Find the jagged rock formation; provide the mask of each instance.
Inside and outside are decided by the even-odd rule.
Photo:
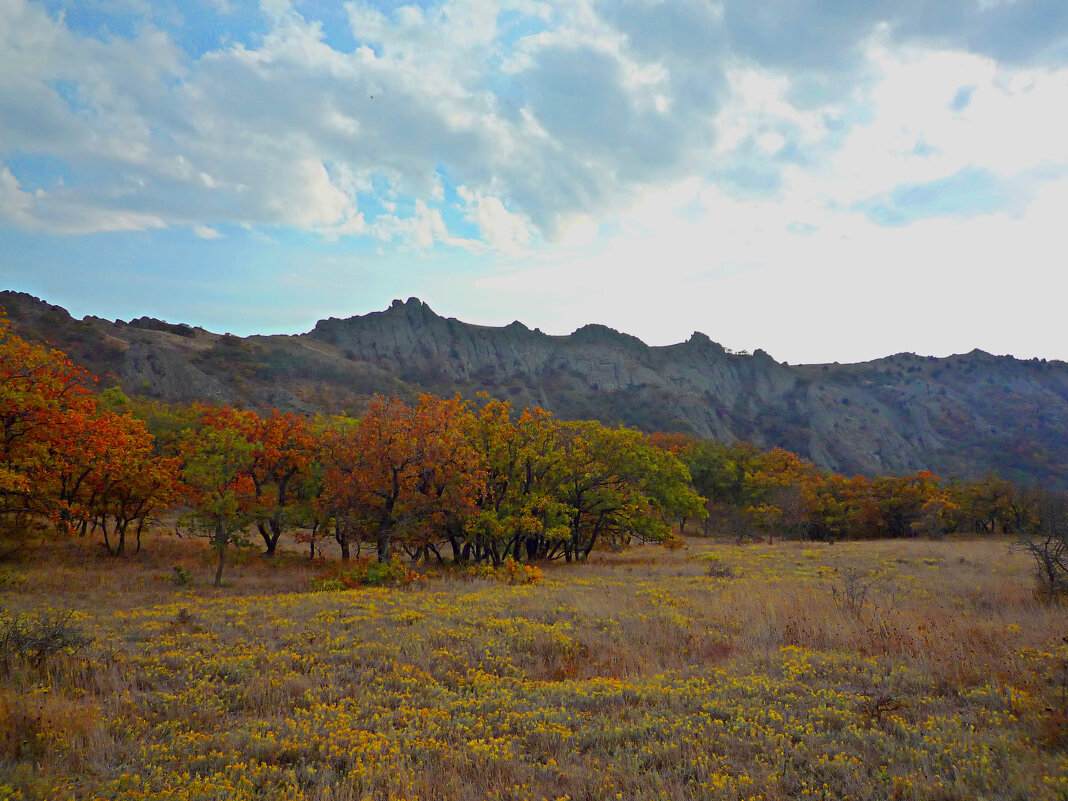
[[[942,359],[903,354],[863,364],[787,366],[759,350],[751,356],[730,353],[700,332],[681,344],[656,348],[605,326],[588,325],[567,336],[550,336],[516,322],[497,329],[441,317],[415,298],[365,316],[320,321],[308,335],[237,338],[141,317],[128,323],[90,318],[76,322],[63,310],[22,294],[0,293],[17,330],[29,337],[50,340],[88,368],[130,391],[168,400],[201,399],[306,412],[356,410],[373,391],[409,395],[420,391],[476,397],[479,392],[511,400],[516,407],[538,404],[565,418],[592,418],[654,430],[690,431],[700,436],[789,448],[828,468],[847,473],[883,474],[927,468],[945,475],[976,476],[992,471],[1016,481],[1068,484],[1068,364],[998,357],[978,351]]]

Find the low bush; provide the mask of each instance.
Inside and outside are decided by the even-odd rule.
[[[317,579],[312,588],[318,591],[331,591],[351,589],[361,586],[405,586],[423,577],[399,561],[394,561],[386,563],[375,561],[370,557],[356,559],[350,568],[340,570]]]
[[[36,616],[17,614],[0,618],[0,659],[7,671],[20,662],[39,666],[50,658],[62,652],[73,653],[89,645],[92,640],[75,620],[72,611],[52,615],[46,614]]]
[[[533,584],[539,583],[542,579],[542,573],[539,567],[518,562],[510,557],[506,557],[499,566],[483,563],[470,567],[466,571],[466,575],[470,577],[495,581],[504,584],[514,585]]]

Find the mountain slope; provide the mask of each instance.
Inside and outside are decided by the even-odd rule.
[[[568,336],[550,336],[516,322],[500,328],[471,325],[438,315],[416,298],[364,316],[320,321],[308,335],[240,338],[144,318],[124,323],[91,318],[76,322],[63,310],[23,294],[0,293],[17,331],[30,338],[49,340],[110,383],[120,383],[128,391],[168,400],[202,399],[307,412],[357,410],[374,391],[409,396],[419,391],[474,397],[480,392],[511,400],[516,407],[538,404],[565,418],[592,418],[654,430],[686,431],[722,440],[745,439],[764,446],[778,445],[799,453],[828,468],[847,473],[883,474],[927,468],[944,475],[977,476],[991,471],[1017,481],[1065,485],[1068,478],[1068,365],[1062,362],[1024,361],[977,352],[940,359],[903,354],[862,364],[787,366],[758,350],[754,355],[732,354],[699,332],[676,346],[650,347],[633,337],[599,325],[588,325]]]

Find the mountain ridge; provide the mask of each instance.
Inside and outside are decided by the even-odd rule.
[[[899,354],[854,364],[786,365],[759,349],[751,355],[732,353],[701,332],[673,345],[649,346],[636,337],[593,322],[567,335],[549,335],[516,321],[501,327],[475,325],[440,316],[418,298],[394,302],[387,309],[358,316],[324,319],[305,334],[239,337],[141,316],[125,323],[88,316],[78,322],[63,309],[23,293],[0,292],[0,306],[6,307],[16,331],[30,339],[48,340],[105,380],[130,392],[169,401],[203,400],[308,413],[358,411],[372,392],[410,396],[422,391],[475,398],[480,392],[512,401],[515,407],[539,405],[566,419],[590,418],[652,430],[683,431],[724,441],[747,440],[764,447],[782,446],[837,472],[875,475],[929,468],[943,475],[975,477],[992,472],[1017,481],[1064,485],[1068,466],[1068,363],[991,355],[978,349],[948,358]]]

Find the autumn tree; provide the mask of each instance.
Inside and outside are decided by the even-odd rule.
[[[103,533],[106,547],[115,555],[120,555],[125,551],[127,531],[134,525],[137,553],[141,548],[141,536],[144,526],[153,516],[177,502],[180,497],[179,475],[180,458],[159,456],[154,453],[154,441],[144,422],[129,415],[106,413],[95,422],[105,434],[106,443],[90,475],[88,510]],[[113,547],[108,530],[109,520],[115,541]]]
[[[747,443],[724,444],[712,441],[699,441],[680,453],[680,458],[689,470],[695,491],[705,499],[705,535],[711,523],[718,523],[740,534],[742,525],[742,512],[749,504],[753,491],[746,478],[753,473],[752,463],[759,455],[758,448]]]
[[[374,397],[358,424],[335,434],[327,453],[324,475],[324,494],[328,504],[373,541],[379,562],[389,562],[396,543],[426,552],[440,536],[451,520],[473,514],[477,495],[483,479],[476,454],[464,438],[463,420],[467,406],[457,398],[443,399],[423,394],[414,406],[396,398]]]
[[[204,424],[221,429],[230,429],[241,434],[252,447],[252,458],[247,469],[247,476],[252,481],[255,491],[247,511],[254,516],[257,529],[265,544],[265,556],[274,556],[281,535],[308,521],[310,508],[300,491],[315,454],[316,442],[304,418],[291,413],[280,414],[276,409],[266,416],[225,406],[205,412]]]
[[[840,474],[829,474],[821,491],[825,498],[822,505],[823,513],[823,523],[829,539],[850,538],[870,538],[879,535],[884,528],[878,501],[875,496],[871,479],[861,475],[847,477]]]
[[[776,534],[799,539],[809,539],[819,535],[821,526],[820,509],[821,491],[825,478],[815,465],[784,449],[775,448],[754,459],[745,479],[755,500],[746,510],[754,524],[765,531],[770,538]]]
[[[86,427],[97,407],[88,389],[93,379],[60,352],[50,348],[26,342],[12,332],[6,317],[0,315],[0,514],[34,513],[46,515],[57,521],[69,522],[70,505],[55,495],[54,470],[59,463],[76,461],[80,438],[91,436]]]
[[[1012,533],[1016,530],[1018,522],[1016,489],[1012,483],[1001,479],[996,476],[987,476],[973,483],[954,486],[950,490],[956,503],[960,508],[963,519],[978,533],[983,532],[995,533],[999,529],[1006,533]]]
[[[313,477],[316,485],[308,491],[312,500],[313,512],[322,527],[331,532],[339,547],[342,561],[347,562],[350,558],[352,545],[361,546],[357,529],[356,510],[349,492],[349,486],[354,477],[359,456],[354,450],[356,420],[342,415],[326,419],[317,419],[315,428],[317,440],[319,444]]]
[[[882,534],[892,537],[916,536],[921,533],[929,533],[924,530],[924,516],[930,512],[929,504],[940,495],[940,479],[929,471],[922,470],[905,476],[885,476],[875,479],[872,483],[873,492],[878,504],[884,530]]]

